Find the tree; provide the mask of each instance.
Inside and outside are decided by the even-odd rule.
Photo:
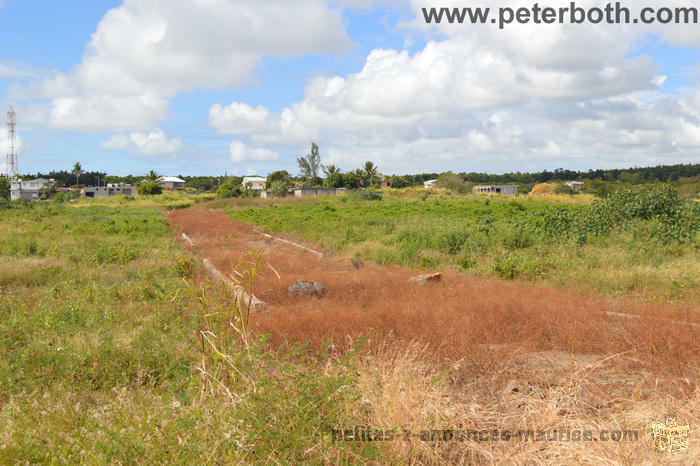
[[[319,153],[319,147],[313,141],[311,144],[311,152],[304,157],[297,158],[297,160],[301,174],[305,181],[312,182],[318,178],[319,169],[321,166],[321,159]]]
[[[10,190],[11,184],[9,179],[5,177],[0,177],[0,199],[9,199],[10,197]]]
[[[378,169],[376,165],[371,161],[367,161],[361,169],[363,182],[363,185],[367,187],[371,186],[375,182],[378,177]]]
[[[341,173],[341,171],[336,165],[332,164],[327,166],[323,166],[323,170],[324,174],[328,177],[336,173]]]
[[[159,174],[154,170],[150,170],[147,174],[146,172],[145,178],[146,180],[154,182],[158,180],[160,178],[160,174]]]
[[[405,176],[395,176],[391,178],[391,187],[397,189],[408,187],[410,183],[409,182]]]
[[[445,188],[458,193],[463,194],[472,191],[472,186],[468,183],[466,183],[462,177],[451,172],[447,172],[440,175],[437,182],[438,187]]]
[[[80,175],[82,172],[82,167],[80,163],[81,162],[75,162],[74,167],[73,165],[72,174],[77,177],[76,178],[76,185],[79,185],[79,179]]]
[[[269,185],[268,189],[274,196],[279,197],[283,197],[287,194],[289,190],[289,184],[285,181],[279,180],[275,180]]]
[[[342,174],[343,186],[348,189],[355,189],[360,187],[361,182],[361,178],[359,174],[358,175],[359,170],[354,170],[352,173]]]
[[[324,187],[333,188],[337,188],[346,187],[344,181],[344,175],[339,172],[329,173],[324,182]]]
[[[149,181],[139,185],[137,190],[139,195],[158,195],[162,194],[162,187],[154,181]]]
[[[224,198],[239,197],[241,194],[241,190],[240,183],[235,184],[230,182],[228,182],[220,185],[217,190],[216,194],[218,198]]]
[[[285,170],[281,170],[270,173],[267,177],[266,182],[266,188],[269,190],[273,182],[277,181],[281,181],[287,184],[291,178],[291,175]]]

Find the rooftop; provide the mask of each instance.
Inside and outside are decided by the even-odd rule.
[[[186,181],[181,179],[177,177],[169,176],[163,176],[157,179],[159,180],[156,181],[163,182],[176,182],[185,183]]]

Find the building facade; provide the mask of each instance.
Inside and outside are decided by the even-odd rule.
[[[583,182],[575,181],[570,181],[565,183],[566,185],[570,187],[573,191],[580,192],[583,190],[584,183]]]
[[[37,200],[40,198],[42,189],[49,189],[54,186],[55,182],[53,179],[48,179],[38,178],[33,180],[25,181],[16,178],[11,180],[10,193],[11,200],[24,200],[26,201]]]
[[[107,197],[115,195],[122,195],[133,196],[133,188],[130,184],[118,183],[110,183],[105,186],[91,186],[81,189],[81,195],[87,197],[93,198],[94,197]]]
[[[266,178],[253,176],[244,177],[242,183],[242,189],[248,189],[259,190],[261,191],[265,189],[266,182]]]
[[[295,197],[300,197],[312,195],[334,195],[343,193],[347,192],[347,188],[295,188],[294,193]]]
[[[184,188],[186,181],[181,179],[177,177],[168,176],[164,176],[157,179],[156,181],[162,188],[167,189],[173,189]]]
[[[475,194],[496,194],[509,195],[511,196],[516,194],[518,189],[518,185],[488,185],[484,186],[476,186],[473,188]]]

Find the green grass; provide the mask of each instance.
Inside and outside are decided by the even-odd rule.
[[[0,211],[0,427],[0,464],[33,463],[204,463],[334,461],[352,452],[360,458],[378,459],[382,451],[371,445],[333,445],[323,435],[335,425],[354,425],[349,409],[359,397],[351,360],[328,363],[328,356],[296,348],[270,349],[261,341],[246,349],[239,339],[227,335],[230,300],[221,299],[210,289],[202,300],[195,291],[201,286],[184,280],[197,263],[176,244],[161,211],[144,201],[130,202],[110,199],[61,204],[35,203]],[[204,346],[199,331],[207,331],[214,344]],[[220,308],[218,320],[203,315]],[[218,383],[197,369],[203,365]]]
[[[230,211],[233,218],[263,226],[274,232],[295,234],[331,250],[376,261],[420,268],[453,267],[469,273],[530,281],[541,281],[607,295],[633,295],[644,299],[692,301],[698,298],[700,270],[700,237],[696,235],[684,243],[658,241],[654,233],[658,229],[653,220],[634,220],[625,228],[613,229],[605,234],[587,237],[584,242],[565,237],[552,238],[541,225],[548,214],[557,209],[583,215],[591,208],[585,203],[567,202],[560,196],[554,199],[457,196],[431,196],[424,200],[400,192],[381,200],[365,201],[348,196],[309,198],[303,201],[275,200],[263,202],[238,201]],[[582,196],[573,196],[576,202]]]

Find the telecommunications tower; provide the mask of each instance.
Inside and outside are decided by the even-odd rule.
[[[6,161],[6,176],[10,178],[18,174],[18,160],[16,150],[16,139],[15,126],[16,124],[15,119],[16,115],[12,107],[11,107],[7,114],[8,136],[7,145],[8,143]]]

